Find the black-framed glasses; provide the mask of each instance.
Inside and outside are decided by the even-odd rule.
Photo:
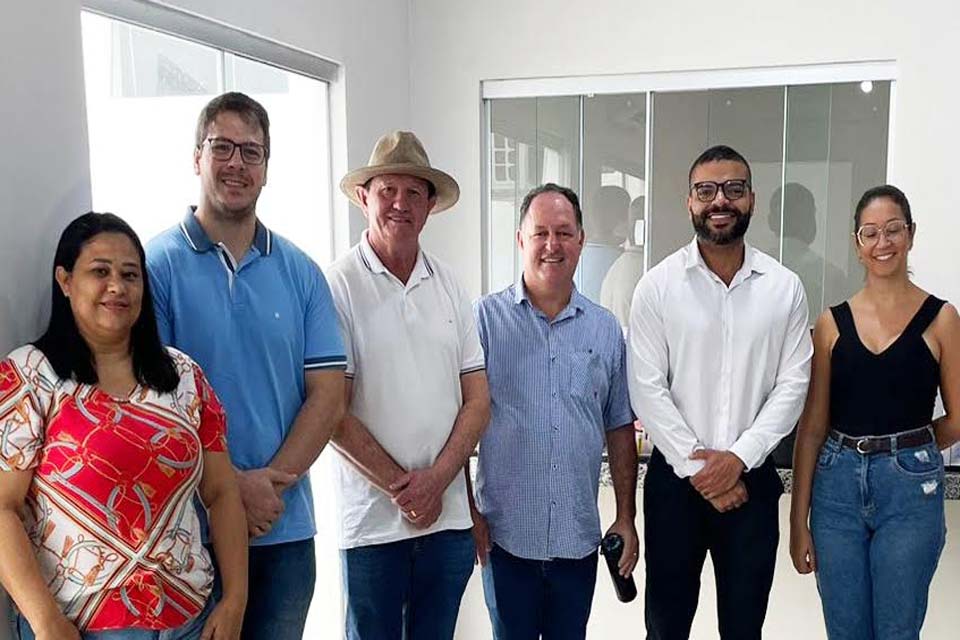
[[[707,203],[711,202],[715,199],[718,192],[721,190],[727,200],[734,201],[744,197],[750,188],[750,184],[748,180],[742,179],[732,179],[721,183],[710,181],[705,181],[694,183],[691,188],[691,192],[695,194],[697,199],[701,202]]]
[[[213,137],[205,139],[204,143],[208,145],[212,156],[219,161],[227,161],[232,158],[236,149],[239,148],[241,157],[244,163],[252,165],[260,165],[264,163],[267,157],[267,151],[265,146],[258,143],[252,142],[238,143],[230,139],[221,137]]]
[[[904,219],[893,219],[882,225],[870,224],[864,224],[854,234],[860,246],[864,247],[868,246],[872,246],[878,243],[881,236],[885,236],[890,243],[897,243],[904,239],[909,226]]]

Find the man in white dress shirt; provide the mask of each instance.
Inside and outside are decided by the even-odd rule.
[[[715,146],[702,153],[690,168],[687,204],[696,238],[650,270],[639,283],[633,297],[629,329],[628,374],[632,406],[655,446],[646,474],[644,492],[647,640],[688,639],[698,600],[701,573],[706,553],[710,551],[717,585],[720,638],[760,639],[779,541],[778,500],[784,489],[769,454],[799,419],[807,389],[812,351],[805,294],[799,278],[772,258],[743,242],[755,204],[748,162],[731,147]]]

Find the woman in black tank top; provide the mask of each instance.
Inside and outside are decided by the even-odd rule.
[[[954,307],[920,289],[909,280],[906,257],[913,245],[915,229],[909,203],[900,189],[887,185],[866,191],[855,209],[854,248],[866,272],[865,287],[850,299],[821,314],[814,330],[814,360],[810,387],[795,446],[790,545],[793,564],[799,573],[816,572],[828,635],[831,639],[885,640],[918,638],[926,611],[928,590],[945,541],[942,450],[960,439],[960,319]],[[947,414],[933,421],[934,402],[939,388]]]

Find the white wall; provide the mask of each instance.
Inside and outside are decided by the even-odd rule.
[[[0,28],[0,105],[0,254],[0,352],[6,353],[15,346],[36,336],[47,310],[53,250],[60,231],[67,221],[91,208],[83,92],[79,10],[77,2],[69,0],[45,3],[5,3]]]
[[[79,11],[75,1],[65,0],[54,3],[5,3],[0,28],[0,108],[0,237],[0,350],[4,355],[15,346],[36,337],[48,311],[53,253],[59,232],[69,219],[90,209],[89,172],[86,145],[86,119],[84,114]],[[2,622],[6,596],[0,592],[0,640],[10,638]]]
[[[892,166],[892,178],[911,198],[919,228],[912,262],[917,281],[941,296],[960,303],[960,262],[954,256],[956,206],[950,194],[957,172],[954,158],[960,139],[955,122],[960,86],[952,80],[960,53],[960,6],[948,0],[934,0],[915,5],[894,0],[796,1],[747,0],[719,5],[702,1],[564,0],[554,2],[497,0],[411,0],[411,119],[436,164],[458,177],[463,191],[461,202],[452,212],[440,215],[427,226],[426,243],[456,268],[474,294],[481,293],[480,81],[490,79],[734,68],[894,59],[899,67]]]

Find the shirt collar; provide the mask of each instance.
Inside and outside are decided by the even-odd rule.
[[[366,267],[374,274],[390,273],[370,244],[368,238],[368,230],[364,230],[361,235],[359,246],[361,259]],[[414,268],[408,281],[408,286],[412,283],[431,277],[434,273],[433,267],[422,249],[418,249],[418,255]]]
[[[758,251],[744,240],[744,261],[738,273],[742,272],[746,275],[753,273],[766,273],[766,267],[757,258]],[[709,267],[706,264],[699,250],[698,241],[696,235],[687,248],[684,265],[687,270],[695,267],[700,266],[709,271]]]
[[[580,293],[574,284],[571,298],[567,306],[554,319],[555,321],[584,310],[587,299]],[[522,274],[514,286],[514,300],[515,304],[520,304],[526,302],[530,307],[535,309],[528,296]]]
[[[199,254],[213,249],[215,245],[200,224],[195,215],[196,206],[189,206],[185,216],[180,225],[180,229],[191,248]],[[263,257],[270,255],[272,250],[272,232],[257,219],[253,245]]]

